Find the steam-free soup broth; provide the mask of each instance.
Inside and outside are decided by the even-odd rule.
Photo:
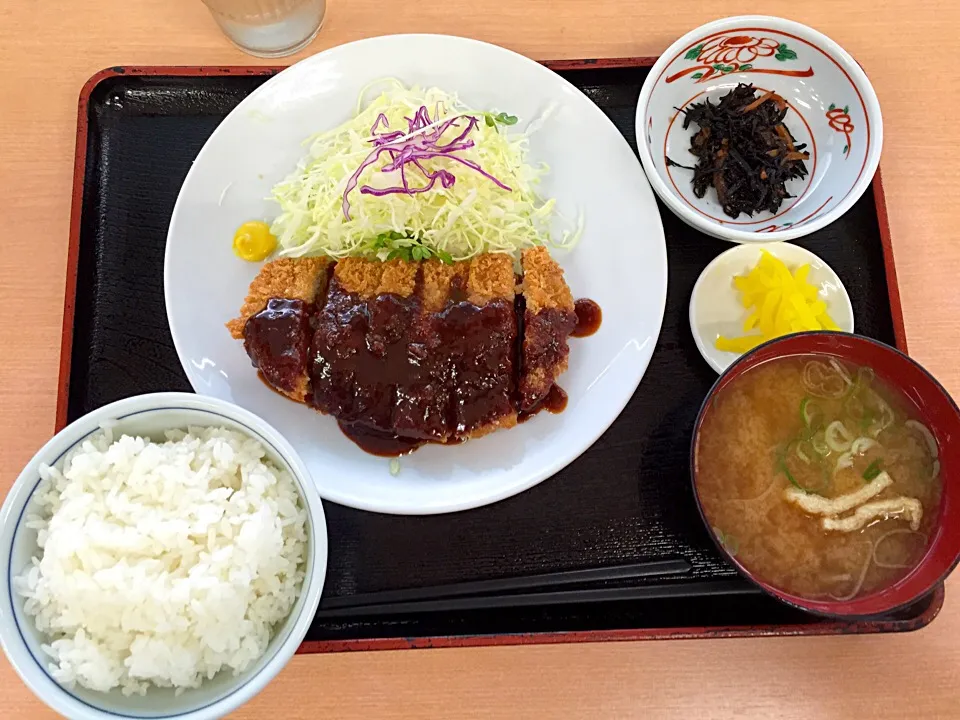
[[[801,355],[771,360],[745,372],[719,391],[705,413],[695,453],[697,489],[706,519],[731,555],[758,578],[788,593],[811,599],[844,601],[879,591],[903,578],[922,558],[938,514],[941,490],[939,455],[935,440],[907,398],[878,378],[871,368],[854,366],[826,355]]]

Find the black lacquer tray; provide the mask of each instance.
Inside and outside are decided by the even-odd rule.
[[[635,599],[524,606],[491,610],[428,611],[382,615],[359,613],[315,618],[301,652],[428,646],[683,637],[853,633],[913,630],[931,622],[943,602],[943,588],[896,615],[866,622],[837,622],[806,615],[754,590],[717,554],[698,516],[690,486],[688,460],[690,432],[702,399],[717,376],[699,356],[689,331],[686,306],[698,273],[727,245],[701,235],[661,207],[668,251],[669,287],[663,330],[647,373],[622,415],[591,449],[563,471],[523,494],[487,507],[446,516],[412,517],[381,515],[325,503],[330,540],[330,557],[324,597],[659,560],[685,560],[689,572],[634,581]],[[58,412],[59,427],[96,407],[138,393],[191,389],[181,369],[166,323],[162,282],[165,236],[177,193],[195,155],[225,115],[278,68],[111,68],[90,79],[81,95]],[[852,299],[858,332],[904,348],[901,314],[879,175],[872,189],[841,220],[797,242],[821,256],[839,273]],[[605,112],[633,146],[635,103],[652,58],[546,63],[584,91]]]

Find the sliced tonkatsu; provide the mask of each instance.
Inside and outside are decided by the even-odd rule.
[[[516,390],[516,370],[515,349],[517,341],[518,324],[514,308],[516,283],[512,258],[501,254],[485,254],[470,260],[464,284],[462,273],[452,282],[447,305],[437,316],[435,327],[450,378],[452,396],[451,422],[453,436],[457,438],[478,437],[498,429],[511,427],[517,424],[517,413],[514,401]]]
[[[308,365],[310,334],[309,320],[318,297],[322,298],[326,285],[331,261],[325,258],[309,258],[301,259],[283,258],[265,264],[252,282],[239,316],[226,324],[233,337],[244,340],[244,347],[253,364],[260,372],[265,381],[280,392],[299,402],[306,402],[309,394]]]
[[[338,418],[348,432],[353,425],[418,441],[449,442],[517,423],[513,402],[513,350],[518,329],[513,309],[514,277],[510,257],[487,255],[449,266],[434,261],[413,264],[398,260],[383,263],[351,258],[336,264],[325,304],[317,313],[313,343],[313,401],[317,408]]]
[[[521,371],[519,379],[519,407],[524,413],[534,410],[547,396],[560,374],[567,370],[569,351],[568,340],[577,322],[573,297],[564,279],[563,271],[542,246],[522,252],[521,264],[523,272],[522,289],[525,304],[524,317],[524,329],[521,350]]]
[[[335,417],[346,434],[367,450],[389,454],[427,442],[453,443],[516,425],[521,415],[537,410],[567,365],[567,339],[576,324],[573,299],[559,267],[542,247],[521,254],[522,279],[516,276],[511,255],[483,253],[469,261],[445,264],[436,259],[419,262],[346,258],[335,263],[321,258],[283,259],[266,264],[253,282],[239,317],[227,324],[234,337],[242,338],[249,357],[267,382],[288,396]]]

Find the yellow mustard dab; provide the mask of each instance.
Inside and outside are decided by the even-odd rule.
[[[233,239],[233,252],[242,259],[253,262],[263,261],[273,253],[277,245],[277,240],[271,232],[268,224],[261,221],[250,221],[242,224],[237,230]]]
[[[751,334],[733,338],[718,337],[715,343],[717,350],[739,353],[744,353],[769,340],[795,332],[819,330],[840,330],[827,311],[825,303],[818,298],[819,288],[807,281],[810,270],[809,264],[802,265],[792,273],[783,261],[763,250],[758,264],[746,274],[734,277],[733,282],[740,295],[740,301],[743,307],[751,312],[742,326],[745,334],[759,329],[759,334]]]

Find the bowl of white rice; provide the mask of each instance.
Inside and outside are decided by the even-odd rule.
[[[0,554],[6,591],[0,598],[0,644],[22,680],[48,705],[66,717],[82,720],[133,718],[203,720],[225,716],[259,692],[292,657],[310,625],[320,599],[327,562],[327,534],[321,502],[305,466],[289,443],[263,419],[225,401],[184,393],[159,393],[122,400],[94,411],[63,429],[34,456],[15,482],[0,511]]]

